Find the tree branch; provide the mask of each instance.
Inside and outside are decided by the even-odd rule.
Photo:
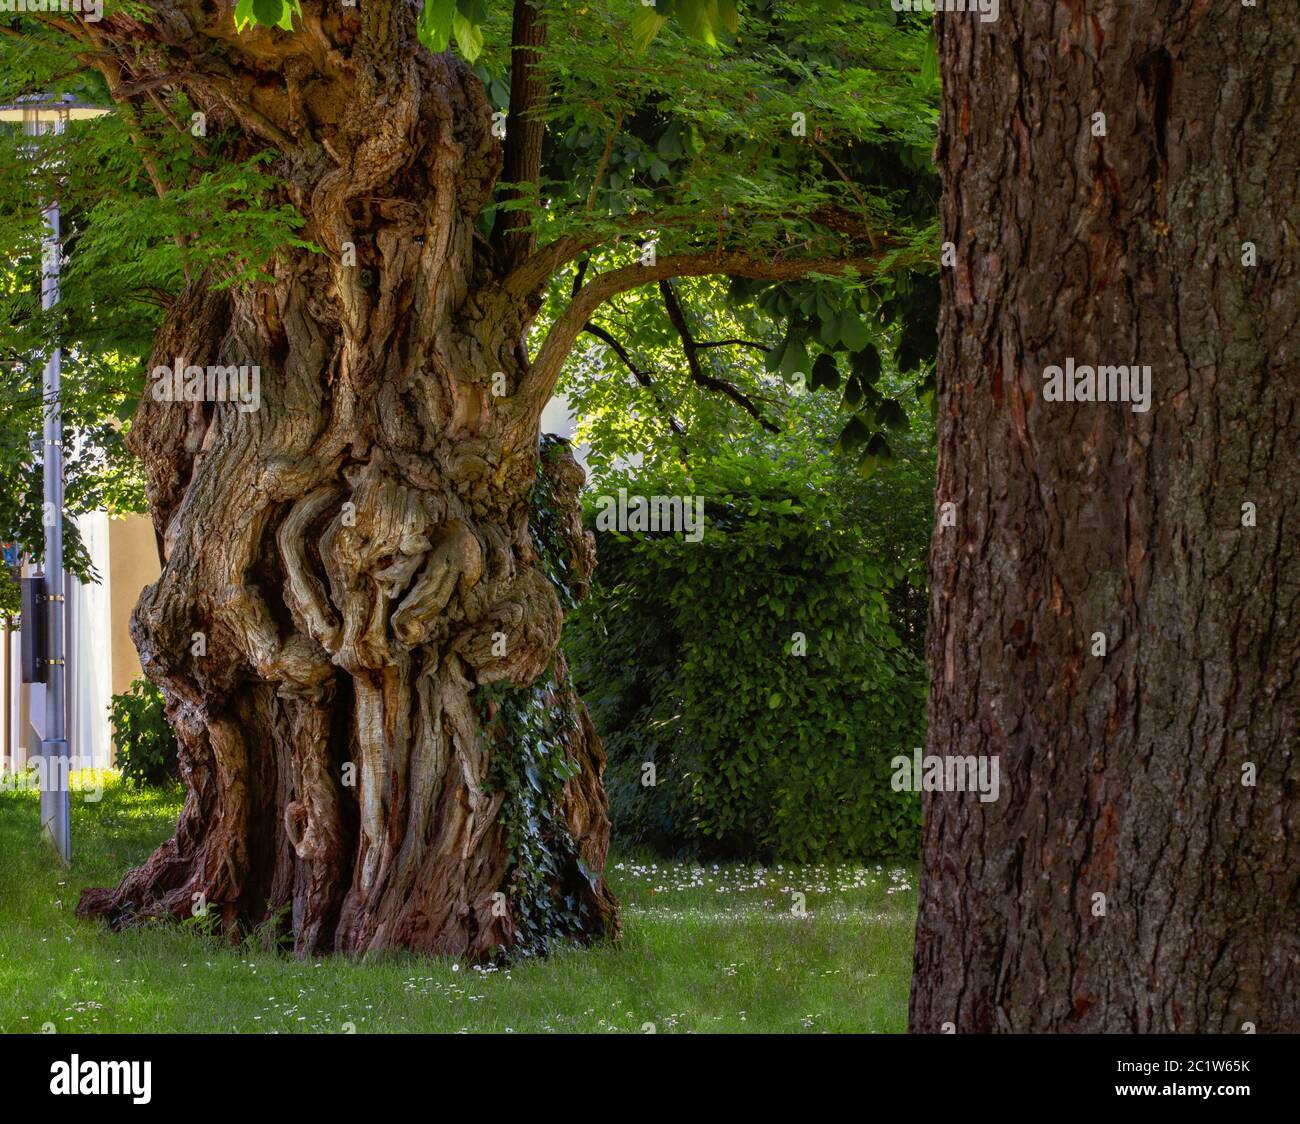
[[[760,259],[739,252],[666,255],[652,265],[633,264],[600,274],[583,285],[551,327],[530,368],[511,401],[510,409],[515,416],[516,436],[520,441],[531,441],[536,419],[552,394],[559,372],[576,338],[597,308],[605,301],[622,292],[647,284],[677,277],[719,275],[744,277],[757,280],[791,280],[817,273],[831,275],[853,272],[867,276],[875,273],[882,256],[855,256],[836,258],[780,258]],[[890,269],[906,269],[923,255],[897,254]]]
[[[623,363],[641,385],[650,392],[657,406],[663,411],[663,404],[658,395],[657,388],[650,374],[638,368],[625,348],[610,332],[589,320],[584,326],[583,330],[605,343]],[[664,411],[672,433],[680,435],[684,432],[680,423],[670,411]]]
[[[540,172],[545,126],[535,113],[545,102],[548,92],[543,70],[539,64],[548,33],[545,14],[529,0],[515,0],[512,22],[510,103],[506,126],[505,162],[502,176],[503,182],[537,184]],[[492,241],[505,272],[511,272],[533,252],[536,237],[526,230],[532,218],[526,210],[499,210],[495,218]],[[525,197],[519,189],[508,189],[503,196],[507,201]]]
[[[557,271],[601,244],[597,237],[581,238],[575,235],[562,235],[538,249],[516,266],[503,282],[503,290],[515,301],[524,299],[545,285]]]
[[[625,236],[641,240],[648,231],[673,227],[689,227],[725,221],[741,229],[747,220],[745,212],[734,212],[729,216],[693,213],[689,215],[637,211],[616,218],[609,216],[603,221],[613,225],[613,232],[607,231],[601,235],[564,234],[517,262],[503,284],[515,298],[521,299],[546,282],[556,271],[588,252]],[[823,205],[806,214],[791,214],[783,217],[801,217],[859,244],[870,243],[872,255],[903,244],[898,238],[878,231],[861,217],[831,205]]]
[[[711,348],[727,346],[743,346],[766,353],[770,350],[770,346],[760,342],[736,338],[730,338],[716,341],[697,341],[694,346],[700,350]]]
[[[780,433],[780,428],[766,418],[754,402],[731,383],[708,374],[699,360],[698,349],[682,306],[670,279],[660,279],[658,286],[670,321],[681,339],[692,381],[695,385],[726,395],[753,417],[767,432]]]
[[[624,111],[620,107],[613,126],[607,132],[604,147],[596,169],[586,203],[585,210],[591,213],[600,186],[603,180],[612,152],[613,145],[624,119]]]

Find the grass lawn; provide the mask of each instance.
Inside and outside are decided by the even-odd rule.
[[[546,960],[487,972],[445,961],[401,955],[360,963],[337,958],[307,961],[254,948],[221,946],[197,930],[171,925],[115,934],[72,915],[82,886],[110,884],[172,833],[181,792],[136,792],[106,773],[103,801],[88,804],[74,791],[74,868],[62,869],[38,831],[38,796],[33,792],[0,790],[0,1032],[39,1032],[47,1022],[60,1032],[341,1032],[353,1027],[356,1032],[641,1032],[651,1022],[657,1032],[904,1031],[915,908],[915,868],[888,864],[798,867],[708,866],[614,857],[608,874],[624,910],[624,938],[619,946],[561,952]],[[792,914],[793,891],[806,893],[807,917]]]

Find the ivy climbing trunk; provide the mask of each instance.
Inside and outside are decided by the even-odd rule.
[[[1296,257],[1300,183],[1294,127],[1300,105],[1300,26],[1282,5],[1157,1],[1004,5],[996,25],[952,13],[936,16],[944,84],[939,159],[946,179],[941,218],[957,262],[944,272],[939,361],[939,516],[932,546],[930,754],[999,756],[1002,792],[994,803],[951,791],[927,793],[911,1019],[914,1031],[1300,1031],[1300,627],[1300,573],[1297,338],[1300,310]],[[1044,370],[1076,363],[1151,367],[1150,410],[1130,401],[1046,401]]]
[[[538,306],[537,293],[503,281],[507,271],[476,224],[503,162],[481,83],[462,62],[417,48],[412,11],[332,14],[290,42],[265,28],[237,38],[221,4],[204,34],[242,62],[189,86],[212,131],[235,131],[246,156],[270,143],[279,151],[285,198],[305,216],[304,236],[324,252],[287,249],[276,256],[265,283],[227,290],[195,277],[170,309],[150,362],[155,367],[258,367],[261,402],[251,411],[231,402],[142,400],[128,440],[143,462],[164,566],[135,609],[131,627],[147,676],[161,687],[178,736],[186,799],[176,836],[112,890],[86,890],[78,912],[123,925],[149,915],[207,912],[232,931],[272,922],[305,954],[396,949],[485,957],[500,949],[538,951],[556,937],[594,938],[617,931],[617,907],[602,878],[608,838],[602,749],[556,650],[564,614],[555,584],[580,595],[595,555],[576,508],[583,473],[560,443],[540,458],[536,396],[513,395],[529,364],[521,341]],[[133,36],[162,35],[170,50],[185,42],[165,10],[147,27],[118,14],[103,26],[129,53]]]

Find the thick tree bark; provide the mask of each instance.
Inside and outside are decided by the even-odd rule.
[[[955,14],[936,16],[945,84],[939,156],[945,176],[944,237],[957,244],[957,267],[945,271],[939,366],[939,503],[955,504],[955,527],[939,518],[932,547],[930,754],[998,754],[1003,788],[996,803],[957,793],[927,793],[911,1023],[914,1031],[1242,1032],[1300,1031],[1300,764],[1295,756],[1300,697],[1300,537],[1294,506],[1300,492],[1297,237],[1300,25],[1285,5],[1157,1],[1074,3],[1004,5],[996,25]],[[1043,370],[1073,357],[1078,364],[1151,365],[1152,406],[1145,414],[1122,402],[1045,402]],[[1242,264],[1246,242],[1257,246],[1258,264]],[[1106,635],[1106,655],[1094,655],[1094,633]],[[1105,113],[1105,136],[1093,135],[1096,112]]]
[[[301,954],[402,949],[485,957],[500,949],[537,951],[554,935],[590,939],[617,932],[617,907],[602,878],[608,838],[602,749],[557,652],[563,613],[548,570],[557,566],[580,593],[595,556],[576,511],[582,472],[561,448],[541,463],[551,542],[542,542],[529,508],[539,478],[538,395],[515,394],[529,367],[521,341],[537,305],[536,290],[507,289],[495,252],[474,226],[502,167],[482,84],[451,54],[432,56],[415,45],[412,8],[332,16],[292,39],[259,30],[237,43],[249,57],[236,80],[199,79],[194,94],[215,123],[238,121],[255,149],[271,137],[285,154],[286,196],[307,218],[306,235],[326,253],[285,251],[274,261],[272,283],[225,291],[196,280],[169,313],[150,365],[259,365],[261,407],[248,413],[231,404],[142,401],[129,440],[146,467],[152,513],[167,554],[160,580],[144,592],[131,625],[148,677],[162,687],[179,739],[187,799],[176,836],[114,890],[87,890],[78,911],[123,925],[154,914],[187,915],[200,905],[234,931],[274,920]],[[504,780],[536,747],[504,723],[484,687],[534,687],[534,705],[565,717],[553,730],[573,773],[532,793]],[[520,808],[533,814],[530,838],[519,838]]]

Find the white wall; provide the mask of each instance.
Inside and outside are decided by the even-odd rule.
[[[108,716],[111,668],[111,636],[108,537],[108,517],[100,512],[74,520],[102,581],[86,585],[68,577],[65,606],[65,642],[67,661],[67,734],[74,768],[107,768],[111,761],[111,737]],[[8,750],[11,767],[18,769],[26,764],[30,750],[38,750],[44,724],[44,686],[21,683],[19,633],[12,633],[7,685],[11,718]],[[29,563],[23,571],[26,576],[38,571]]]

